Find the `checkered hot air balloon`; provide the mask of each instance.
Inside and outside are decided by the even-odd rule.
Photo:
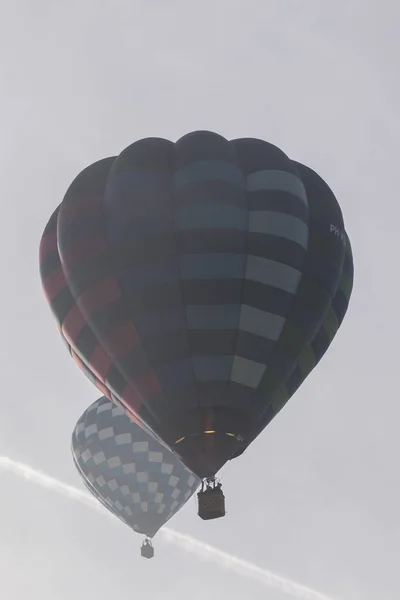
[[[131,420],[122,408],[102,397],[91,405],[83,414],[75,426],[72,437],[72,451],[74,462],[83,481],[90,492],[109,510],[135,531],[152,538],[157,532],[188,500],[200,485],[200,479],[190,471],[179,461],[178,457]]]
[[[126,407],[131,417],[146,426],[180,457],[184,464],[209,484],[227,460],[239,455],[270,422],[313,369],[332,342],[346,312],[353,285],[353,259],[339,204],[327,184],[311,169],[288,158],[278,147],[258,139],[228,140],[212,132],[200,131],[188,134],[175,143],[157,137],[136,141],[119,155],[92,164],[76,177],[45,229],[41,243],[41,276],[46,296],[74,359],[105,395]]]

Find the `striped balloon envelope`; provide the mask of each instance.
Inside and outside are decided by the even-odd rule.
[[[212,478],[227,460],[240,454],[266,426],[298,388],[329,347],[345,315],[353,286],[353,259],[341,209],[331,189],[315,171],[289,158],[284,152],[268,142],[252,138],[228,140],[216,133],[201,131],[188,134],[175,143],[157,137],[138,140],[116,157],[106,158],[85,168],[75,179],[45,228],[40,248],[41,275],[46,297],[76,361],[106,396],[124,405],[131,416],[177,453],[186,466],[202,478]]]

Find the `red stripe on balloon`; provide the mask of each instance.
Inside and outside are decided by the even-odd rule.
[[[115,277],[114,275],[111,275],[94,284],[88,289],[83,292],[76,300],[78,305],[88,319],[98,311],[108,306],[121,298],[121,292]]]
[[[76,304],[69,310],[62,324],[62,332],[64,336],[71,345],[75,346],[76,339],[82,330],[86,323],[85,319],[82,313]]]
[[[115,351],[113,355],[115,359],[122,358],[140,342],[140,339],[136,329],[131,321],[127,321],[114,327],[107,335],[107,345],[110,345]]]
[[[106,380],[108,372],[112,365],[112,362],[102,347],[99,344],[95,349],[91,356],[89,366],[92,372],[104,383]]]
[[[135,377],[132,383],[137,388],[138,388],[142,396],[147,400],[157,393],[161,391],[160,383],[159,383],[157,375],[153,369],[150,369],[146,371]]]
[[[138,394],[134,391],[130,385],[126,385],[121,395],[121,402],[126,406],[128,410],[136,415],[138,415],[139,410],[142,404],[141,400]]]
[[[51,303],[56,296],[67,287],[64,273],[62,267],[48,275],[42,282],[43,289],[48,302]]]
[[[102,383],[98,380],[96,379],[95,385],[100,392],[112,402],[111,394],[107,387]]]

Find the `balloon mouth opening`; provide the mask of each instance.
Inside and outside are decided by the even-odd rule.
[[[222,432],[214,430],[206,430],[204,431],[183,436],[177,439],[174,443],[174,445],[178,445],[189,438],[195,437],[196,436],[207,435],[211,435],[215,434],[224,435],[235,439],[240,442],[243,442],[244,440],[243,436],[241,434],[237,434],[230,432]]]
[[[172,444],[172,449],[178,456],[185,466],[202,479],[213,478],[226,462],[240,449],[243,444],[244,439],[242,435],[228,431],[220,431],[212,429],[206,429],[195,432],[190,432],[183,436],[179,436]]]

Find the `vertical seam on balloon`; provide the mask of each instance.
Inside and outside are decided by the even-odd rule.
[[[273,392],[264,406],[264,409],[259,414],[258,422],[262,422],[263,419],[274,399],[286,383],[288,379],[298,364],[299,355],[296,359],[296,363],[293,369],[285,375],[286,376],[280,385],[276,386]],[[296,286],[296,290],[293,294],[285,317],[285,323],[281,331],[278,339],[275,343],[270,356],[272,356],[277,346],[288,323],[287,315],[289,315],[298,290],[304,275],[304,270],[301,270],[301,275]],[[307,252],[309,241],[310,232],[309,225],[310,217],[308,199],[307,200],[307,246],[304,250],[302,268],[304,267],[304,264],[307,259]],[[292,159],[288,158],[290,165],[295,171],[297,176],[305,188],[301,175]],[[259,385],[261,385],[267,373],[267,370],[262,377]],[[305,189],[306,197],[307,197],[307,192]]]
[[[235,144],[233,140],[230,140],[229,143],[234,152],[237,164],[242,174],[244,181],[244,190],[247,213],[247,226],[245,234],[244,251],[244,255],[245,259],[244,264],[244,268],[242,280],[242,285],[241,296],[239,305],[240,307],[239,311],[235,343],[230,376],[228,390],[232,387],[232,378],[234,365],[237,354],[240,331],[240,325],[243,306],[247,267],[248,257],[249,222],[250,222],[247,182],[246,176],[243,170]],[[251,395],[252,397],[256,391],[252,389]]]
[[[189,330],[189,325],[186,307],[182,290],[181,265],[181,261],[180,259],[182,255],[180,251],[179,242],[179,236],[177,236],[176,223],[175,198],[175,188],[174,184],[175,166],[175,161],[177,150],[176,141],[173,147],[173,168],[171,176],[171,203],[173,219],[173,228],[174,238],[176,241],[176,255],[178,275],[178,284],[182,307],[184,321],[186,326],[186,333],[188,352],[188,359],[190,364],[193,377],[193,388],[197,401],[197,408],[199,408],[199,398],[196,384],[197,382],[195,374],[194,363],[190,345]]]
[[[130,304],[126,297],[125,291],[122,285],[121,286],[120,274],[115,265],[114,252],[111,251],[107,235],[106,236],[106,241],[108,249],[108,255],[111,266],[111,273],[115,278],[123,300],[127,310],[127,314],[131,321],[133,326],[137,333],[139,340],[139,342],[146,357],[149,366],[151,367],[151,365],[147,351],[140,336],[135,324]],[[142,406],[145,406],[147,410],[156,422],[159,422],[156,415],[149,405],[147,398],[143,396],[139,388],[136,389],[132,387],[132,383],[126,379],[125,375],[121,370],[115,360],[109,356],[112,363],[126,380],[126,384],[140,397]],[[107,230],[107,225],[104,207],[104,203],[108,180],[112,170],[118,160],[118,155],[111,166],[109,171],[101,200],[102,200],[102,211],[104,222],[104,229],[105,235]],[[103,344],[99,341],[100,345],[108,356],[108,354],[104,348]],[[155,371],[159,383],[160,385],[158,375]],[[139,413],[137,418],[141,419]],[[97,334],[96,337],[98,339]]]

